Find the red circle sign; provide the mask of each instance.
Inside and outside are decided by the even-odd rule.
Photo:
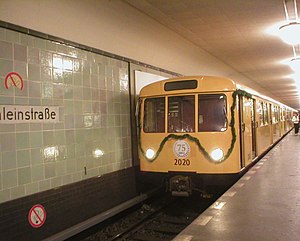
[[[15,87],[20,89],[21,90],[23,89],[24,85],[22,77],[17,73],[15,72],[12,72],[8,73],[5,79],[5,86],[7,90],[10,86],[15,86]]]
[[[28,220],[32,227],[37,228],[41,227],[45,222],[46,218],[46,212],[43,206],[39,204],[35,204],[30,210],[28,216]]]

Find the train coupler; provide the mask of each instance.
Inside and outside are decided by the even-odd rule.
[[[192,185],[191,178],[187,176],[177,175],[178,176],[174,176],[169,179],[168,190],[169,191],[171,192],[172,196],[190,196],[192,193]]]

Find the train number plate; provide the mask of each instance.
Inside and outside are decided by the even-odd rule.
[[[189,166],[191,163],[189,159],[174,159],[174,165],[185,166]]]

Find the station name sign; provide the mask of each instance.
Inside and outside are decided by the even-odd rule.
[[[0,105],[0,124],[5,124],[28,123],[52,123],[59,122],[59,107],[57,106],[27,106],[5,105]]]

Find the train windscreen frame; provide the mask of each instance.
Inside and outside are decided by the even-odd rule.
[[[222,132],[226,131],[228,127],[227,110],[227,98],[225,94],[201,94],[197,95],[186,95],[168,96],[168,107],[165,106],[166,98],[164,97],[147,98],[144,102],[144,106],[143,129],[145,133],[165,133],[165,119],[167,116],[167,133],[183,133],[194,132],[196,131],[195,118],[196,110],[195,106],[196,104],[195,97],[198,98],[198,132]],[[165,109],[167,107],[167,114],[166,116]]]

